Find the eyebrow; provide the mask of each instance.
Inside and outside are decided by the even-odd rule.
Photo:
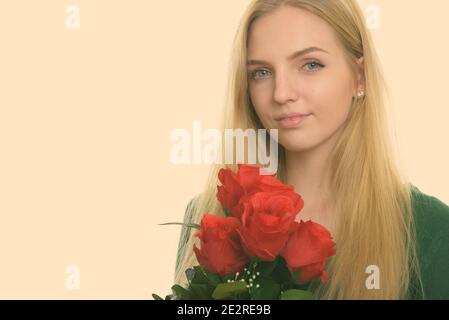
[[[302,50],[298,51],[295,52],[288,57],[287,58],[288,61],[294,60],[296,58],[315,51],[321,52],[328,53],[327,51],[318,47],[309,47]],[[269,64],[268,62],[261,60],[248,60],[247,62],[247,66],[254,65]]]

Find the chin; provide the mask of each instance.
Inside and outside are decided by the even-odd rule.
[[[290,132],[279,132],[279,137],[278,139],[279,143],[286,151],[295,152],[306,150],[312,148],[316,145],[316,141],[312,141],[308,136],[298,132],[288,131]]]
[[[316,144],[308,142],[302,142],[297,140],[295,141],[284,141],[280,143],[285,150],[285,151],[292,152],[301,152],[306,151],[310,149],[313,149]]]

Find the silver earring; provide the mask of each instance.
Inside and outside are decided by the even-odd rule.
[[[358,90],[357,97],[358,98],[362,98],[365,94],[366,93],[362,90],[360,90],[359,92]]]

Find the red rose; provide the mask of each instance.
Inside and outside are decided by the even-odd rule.
[[[243,213],[245,203],[251,195],[257,192],[272,192],[277,191],[281,192],[294,190],[292,186],[286,185],[279,181],[274,174],[270,175],[260,175],[259,171],[259,167],[241,164],[238,164],[238,170],[236,174],[231,169],[221,169],[218,174],[218,177],[222,185],[217,187],[217,198],[225,209],[229,210],[231,216],[240,218]]]
[[[218,177],[222,185],[217,187],[217,198],[225,209],[229,210],[232,216],[240,217],[239,213],[243,210],[240,208],[238,208],[240,199],[245,193],[243,188],[239,181],[238,177],[236,173],[229,169],[219,169]]]
[[[238,232],[241,226],[240,221],[234,217],[220,217],[210,214],[205,214],[201,221],[200,230],[194,234],[200,238],[201,249],[198,249],[195,244],[193,249],[200,265],[209,272],[217,273],[224,277],[229,272],[236,272],[240,271],[249,263],[249,259],[246,255],[242,248]]]
[[[321,225],[310,221],[305,222],[301,220],[300,223],[295,222],[295,229],[281,253],[292,272],[301,271],[299,281],[306,281],[320,276],[321,281],[325,282],[328,276],[324,269],[326,259],[336,253],[330,232]]]
[[[289,238],[290,234],[294,231],[295,221],[295,217],[304,206],[304,202],[300,195],[292,191],[287,191],[283,192],[261,192],[253,194],[244,204],[245,209],[241,219],[242,226],[239,232],[242,240],[242,245],[249,256],[257,256],[265,261],[272,261],[277,257]]]

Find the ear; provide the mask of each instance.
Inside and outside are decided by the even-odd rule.
[[[356,90],[358,91],[363,90],[365,91],[365,86],[366,82],[365,78],[365,74],[364,69],[365,71],[364,64],[364,58],[362,55],[357,61],[357,67],[358,65],[357,72],[357,86]]]

